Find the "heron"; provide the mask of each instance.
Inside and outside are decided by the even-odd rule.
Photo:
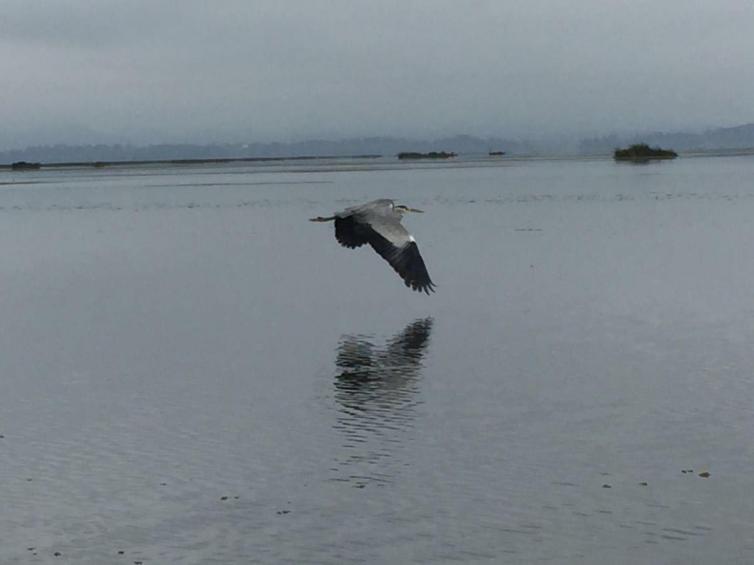
[[[403,205],[396,205],[392,199],[378,199],[364,204],[347,208],[329,217],[316,217],[309,220],[315,222],[324,222],[335,221],[335,237],[342,246],[353,249],[368,243],[381,257],[387,261],[403,280],[406,286],[416,291],[428,294],[435,291],[435,286],[429,275],[414,238],[401,224],[402,216],[408,212],[424,213],[423,211]]]

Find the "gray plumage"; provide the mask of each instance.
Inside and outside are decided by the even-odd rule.
[[[335,237],[340,244],[349,248],[355,248],[369,243],[375,251],[387,261],[404,281],[405,285],[417,291],[429,294],[436,288],[430,278],[413,236],[401,225],[403,214],[410,211],[417,212],[423,211],[396,204],[391,199],[379,199],[361,205],[347,208],[333,216],[312,218],[311,221],[323,222],[335,220]]]

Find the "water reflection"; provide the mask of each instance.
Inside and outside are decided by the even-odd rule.
[[[382,483],[390,481],[400,463],[395,455],[402,449],[415,419],[422,362],[427,349],[433,322],[432,318],[415,320],[379,348],[368,336],[346,335],[341,338],[337,350],[334,398],[338,405],[338,415],[334,428],[344,435],[343,452],[336,463],[337,480],[348,481],[360,488],[371,482]]]

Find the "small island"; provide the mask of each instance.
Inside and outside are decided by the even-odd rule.
[[[501,156],[505,155],[505,152],[503,151],[489,151],[488,155],[491,156]]]
[[[664,149],[657,147],[651,147],[646,143],[632,145],[625,149],[616,149],[614,152],[614,159],[621,161],[646,162],[653,159],[673,159],[678,156],[676,152],[672,150]]]
[[[33,162],[22,161],[18,161],[11,164],[11,169],[15,171],[20,170],[37,170],[41,168],[41,163]]]
[[[430,152],[426,153],[412,152],[402,152],[397,154],[398,160],[417,159],[445,159],[452,158],[457,156],[457,154],[453,152],[448,152],[443,151],[439,152]]]

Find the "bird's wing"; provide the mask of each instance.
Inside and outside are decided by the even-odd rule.
[[[394,205],[394,201],[391,199],[378,199],[358,205],[347,208],[341,213],[345,215],[354,214],[361,214],[374,213],[382,215],[387,215],[392,209]]]
[[[366,239],[376,252],[386,260],[404,281],[405,285],[417,291],[429,293],[434,291],[434,285],[431,280],[414,238],[408,232],[397,220],[389,217],[370,215],[368,225],[358,222],[359,217],[355,216],[355,221],[367,235]]]
[[[393,201],[389,199],[379,199],[363,204],[347,208],[335,216],[335,235],[338,242],[345,247],[352,248],[360,247],[368,242],[370,235],[369,225],[375,216],[379,218],[389,215],[393,205]]]
[[[353,214],[340,217],[336,216],[335,221],[335,236],[338,242],[345,247],[352,248],[360,247],[368,242],[369,230],[364,228],[364,225],[356,221]]]

